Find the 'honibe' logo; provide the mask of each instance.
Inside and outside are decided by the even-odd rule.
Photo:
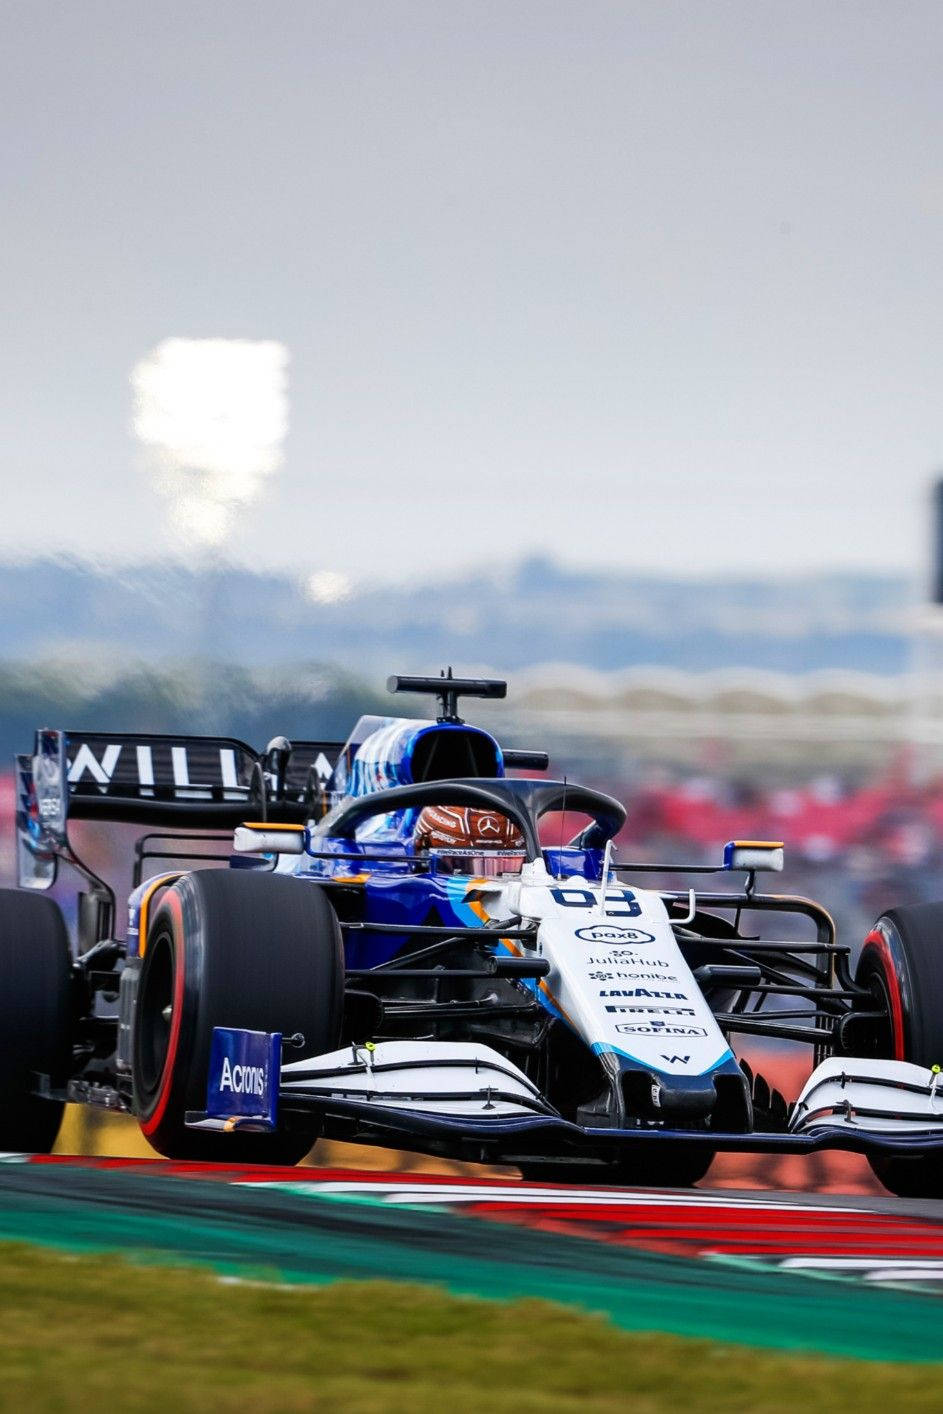
[[[621,927],[610,924],[601,923],[576,930],[576,937],[589,942],[621,944],[634,943],[645,943],[655,941],[654,935],[637,929]]]
[[[265,1076],[263,1067],[238,1064],[231,1065],[228,1057],[224,1057],[219,1087],[221,1091],[228,1089],[234,1093],[264,1096],[265,1092],[264,1084]]]

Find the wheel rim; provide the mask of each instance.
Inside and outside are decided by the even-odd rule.
[[[868,982],[869,989],[875,1001],[875,1009],[884,1012],[882,1020],[872,1020],[858,1035],[864,1034],[867,1043],[865,1053],[878,1058],[891,1059],[895,1057],[896,1048],[890,996],[885,976],[882,970],[873,973]]]
[[[862,1030],[870,1045],[868,1053],[881,1058],[903,1060],[905,1056],[903,1001],[889,941],[882,931],[877,928],[866,939],[861,966],[865,975],[859,975],[870,991],[883,1015],[882,1019],[872,1021]]]
[[[169,933],[161,932],[149,942],[147,970],[143,994],[139,1000],[137,1024],[138,1030],[138,1082],[143,1096],[150,1098],[157,1093],[165,1069],[170,1041],[174,983],[174,956],[173,943]]]

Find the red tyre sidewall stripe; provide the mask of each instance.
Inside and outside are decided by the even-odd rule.
[[[882,932],[876,929],[871,931],[865,940],[865,947],[872,946],[878,954],[887,987],[890,1003],[894,1042],[894,1059],[900,1061],[906,1060],[904,1038],[903,1009],[899,982],[888,940]]]
[[[157,1104],[150,1116],[140,1118],[140,1127],[146,1138],[156,1132],[165,1113],[171,1093],[182,1021],[185,977],[185,960],[184,925],[182,904],[178,894],[172,888],[166,894],[161,906],[168,908],[174,918],[175,927],[174,946],[174,994],[170,1033],[167,1051],[159,1085]]]

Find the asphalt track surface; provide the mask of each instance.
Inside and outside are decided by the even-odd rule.
[[[200,1265],[229,1278],[318,1286],[337,1279],[422,1281],[491,1300],[539,1296],[601,1312],[626,1329],[667,1331],[768,1348],[817,1351],[869,1359],[935,1361],[940,1358],[936,1331],[943,1304],[943,1203],[741,1192],[626,1190],[332,1170],[229,1167],[118,1160],[31,1159],[14,1155],[0,1157],[0,1240],[39,1244],[65,1251],[119,1252],[132,1261]]]

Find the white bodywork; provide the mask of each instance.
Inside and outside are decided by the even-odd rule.
[[[549,875],[542,861],[526,864],[515,881],[479,880],[477,893],[486,915],[498,919],[519,916],[524,923],[538,922],[536,954],[549,960],[551,972],[539,986],[546,1000],[597,1054],[616,1053],[660,1073],[692,1076],[709,1072],[731,1057],[730,1049],[680,949],[661,894],[610,881],[601,900],[602,886],[577,875],[560,880]],[[520,945],[507,943],[508,951],[524,952]]]
[[[551,972],[536,985],[550,1009],[562,1017],[597,1055],[628,1058],[657,1074],[698,1075],[714,1070],[732,1054],[679,948],[661,895],[609,882],[605,889],[578,876],[554,878],[539,860],[512,877],[456,879],[456,905],[468,909],[470,923],[512,919],[539,924],[534,949],[496,933],[495,940],[508,953],[547,958]],[[403,1040],[352,1047],[281,1066],[281,1088],[338,1099],[370,1102],[429,1115],[497,1118],[553,1113],[531,1081],[513,1063],[483,1043]]]
[[[484,1044],[461,1042],[386,1041],[372,1046],[352,1046],[307,1060],[282,1065],[280,1088],[347,1100],[361,1100],[420,1113],[455,1116],[495,1118],[533,1114],[540,1092],[515,1065]]]
[[[796,1133],[811,1133],[822,1127],[901,1134],[936,1131],[943,1137],[943,1086],[941,1073],[906,1062],[872,1058],[832,1057],[820,1064],[807,1081],[794,1107],[789,1129]]]

